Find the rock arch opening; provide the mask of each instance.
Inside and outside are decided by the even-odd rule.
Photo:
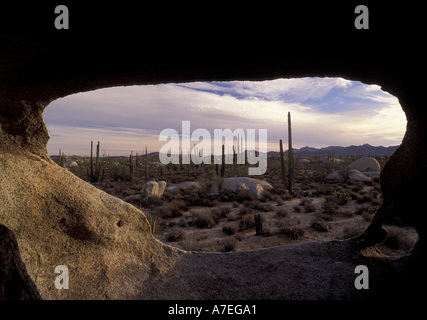
[[[47,149],[55,162],[66,167],[83,180],[89,180],[89,164],[90,141],[100,141],[100,158],[102,174],[93,184],[100,189],[144,210],[157,238],[170,245],[191,251],[239,251],[319,240],[345,239],[363,233],[382,202],[379,172],[400,143],[404,133],[406,120],[397,99],[377,86],[339,78],[295,78],[264,81],[199,82],[110,88],[77,94],[54,101],[43,114],[51,136]],[[241,177],[248,177],[246,165],[226,165],[225,177],[227,181],[240,177],[239,189],[243,183],[250,192],[241,192],[236,189],[225,191],[212,186],[221,181],[220,170],[215,164],[161,164],[158,152],[165,143],[158,140],[160,133],[164,128],[175,128],[183,139],[182,120],[191,122],[191,130],[202,128],[212,133],[217,129],[268,129],[267,151],[267,172],[259,177],[249,177],[268,182],[272,189],[254,195],[248,180],[243,181]],[[294,159],[296,168],[294,192],[291,196],[281,178],[279,140],[283,139],[287,158],[287,125],[286,114],[292,112]],[[390,236],[384,243],[383,250],[390,254],[408,253],[418,238],[413,229],[390,225]],[[362,157],[377,158],[380,167],[379,171],[363,169],[349,176],[349,164]],[[147,181],[166,181],[166,192],[161,197],[145,195]],[[261,215],[263,228],[262,237],[256,232],[256,215]],[[190,152],[195,154],[200,141],[192,141]],[[233,138],[234,151],[241,149],[238,138]],[[55,156],[59,151],[63,153],[61,157]]]

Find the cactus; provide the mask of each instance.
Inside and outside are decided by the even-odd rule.
[[[66,160],[66,156],[64,152],[61,152],[61,149],[59,149],[59,153],[58,157],[54,160],[58,165],[62,167],[64,163]]]
[[[291,119],[291,115],[289,111],[288,113],[288,172],[289,172],[288,176],[289,190],[289,194],[293,194],[294,170],[294,161],[292,143],[292,136]]]
[[[134,173],[133,160],[133,152],[131,149],[131,153],[129,157],[129,169],[130,175],[130,179],[131,181]]]
[[[283,149],[283,144],[281,138],[280,141],[280,154],[281,172],[282,178],[284,186],[286,187],[286,171],[284,158]]]
[[[90,163],[90,173],[88,168],[87,170],[88,178],[89,182],[98,182],[100,179],[101,170],[101,166],[99,154],[100,146],[100,142],[98,141],[96,152],[95,169],[95,171],[93,167],[93,141],[91,141]],[[103,169],[102,173],[101,180],[103,179],[104,171]]]
[[[223,143],[222,148],[222,156],[221,173],[221,178],[224,178],[225,174],[225,146]]]
[[[261,214],[257,213],[256,215],[255,213],[255,222],[256,234],[257,236],[262,235],[263,231],[262,230],[262,223]]]
[[[145,173],[144,171],[145,175],[145,182],[148,182],[148,150],[146,145],[145,152]]]
[[[150,212],[148,219],[150,226],[150,230],[153,235],[155,233],[156,225],[156,220],[154,220]]]

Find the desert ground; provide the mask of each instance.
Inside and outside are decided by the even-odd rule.
[[[264,191],[260,197],[243,190],[235,191],[213,189],[212,186],[221,182],[216,165],[161,165],[156,156],[149,157],[131,156],[132,166],[128,157],[100,157],[101,171],[98,181],[90,181],[94,186],[131,204],[142,210],[150,222],[154,236],[166,244],[190,251],[223,252],[249,250],[315,241],[323,241],[348,238],[360,234],[369,224],[376,210],[382,201],[379,178],[375,177],[371,181],[363,182],[349,178],[341,180],[326,180],[325,177],[335,171],[343,170],[358,157],[345,157],[338,163],[329,161],[323,162],[318,159],[311,159],[306,163],[296,162],[293,192],[289,193],[287,180],[282,180],[280,162],[277,157],[269,157],[267,171],[264,175],[251,177],[269,182],[273,188]],[[409,252],[417,240],[417,233],[413,228],[401,226],[398,220],[393,220],[384,225],[390,235],[378,247],[383,253],[391,256],[405,254]],[[82,179],[88,181],[90,172],[90,157],[73,156],[66,159],[75,161],[77,165],[68,169]],[[165,181],[168,186],[161,197],[147,197],[145,190],[146,181]],[[247,175],[247,165],[232,164],[225,167],[225,177],[239,177]],[[184,187],[169,188],[187,181],[198,182],[199,187]],[[255,217],[258,213],[262,222],[262,233],[257,235]],[[382,169],[388,157],[377,157]]]

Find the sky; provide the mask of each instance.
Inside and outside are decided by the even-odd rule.
[[[295,78],[256,82],[246,81],[216,82],[201,82],[137,86],[113,87],[75,94],[53,101],[46,109],[43,116],[50,135],[50,139],[47,146],[49,155],[57,155],[60,148],[67,155],[90,155],[90,141],[101,142],[101,155],[129,155],[131,150],[142,154],[147,145],[148,152],[159,151],[167,142],[159,141],[160,131],[170,128],[182,133],[182,121],[190,121],[190,131],[200,128],[207,129],[214,137],[214,129],[242,129],[246,131],[255,128],[257,135],[260,129],[267,129],[267,151],[279,151],[279,139],[283,139],[287,150],[287,113],[291,111],[293,147],[298,148],[306,146],[315,147],[361,145],[366,143],[376,146],[391,146],[400,144],[406,129],[406,118],[397,98],[384,91],[377,85],[369,85],[356,81],[351,81],[341,78]]]

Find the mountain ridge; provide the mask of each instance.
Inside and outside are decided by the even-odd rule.
[[[399,146],[391,146],[387,147],[381,146],[373,146],[369,144],[365,144],[357,146],[355,145],[345,146],[347,147],[339,146],[331,146],[319,148],[311,147],[307,146],[300,148],[294,148],[293,150],[295,155],[304,156],[316,156],[327,155],[333,152],[334,156],[353,155],[384,155],[390,156],[396,151]],[[279,151],[272,151],[267,154],[272,155],[279,154]],[[286,149],[285,153],[289,152]]]

